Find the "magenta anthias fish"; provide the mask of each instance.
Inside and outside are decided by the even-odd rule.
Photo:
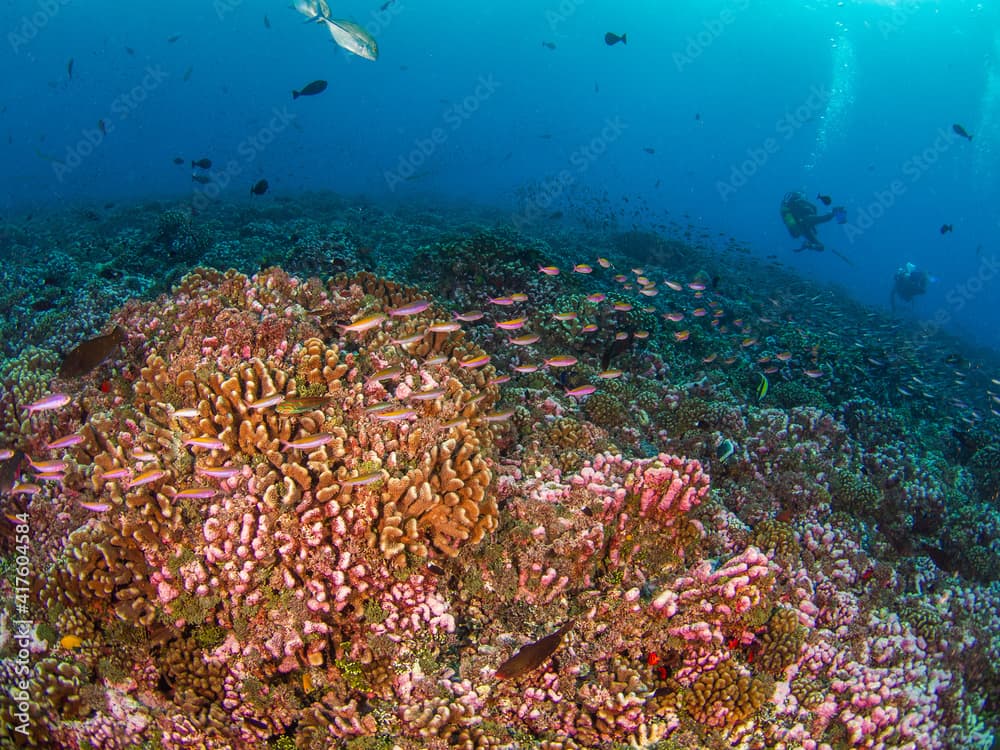
[[[306,450],[320,447],[329,443],[334,439],[334,435],[330,433],[317,433],[317,434],[304,437],[289,441],[281,441],[282,447],[285,449]]]
[[[26,407],[29,414],[42,411],[57,409],[69,403],[71,398],[68,394],[62,393],[55,393],[49,395],[30,404]]]
[[[490,356],[484,354],[459,361],[459,366],[465,368],[478,368],[484,366],[490,362]]]
[[[158,469],[151,469],[136,476],[129,484],[129,489],[150,484],[157,481],[165,476],[165,472]]]
[[[94,512],[103,512],[108,510],[111,508],[111,504],[105,503],[85,502],[81,501],[79,504],[81,508]]]
[[[566,395],[571,397],[578,398],[593,394],[596,390],[596,386],[591,384],[585,385],[566,390]]]
[[[554,367],[570,367],[578,363],[577,357],[566,355],[548,358],[544,361],[547,366]]]
[[[226,479],[241,473],[240,467],[211,467],[195,466],[195,472],[218,479]]]
[[[76,445],[84,441],[83,436],[75,434],[70,434],[54,440],[46,444],[46,449],[53,450],[62,449]]]
[[[221,439],[210,437],[197,437],[187,439],[183,441],[183,445],[211,450],[221,450],[226,448],[225,444]]]
[[[389,310],[389,315],[395,317],[400,317],[418,314],[428,309],[432,303],[428,300],[416,300],[399,307]]]

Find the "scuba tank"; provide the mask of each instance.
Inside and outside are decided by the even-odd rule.
[[[801,234],[794,214],[791,209],[791,203],[798,194],[793,192],[787,192],[783,198],[780,208],[780,214],[783,222],[793,238],[797,238]]]

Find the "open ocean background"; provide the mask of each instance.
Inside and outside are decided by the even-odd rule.
[[[4,1],[4,43],[0,45],[0,204],[8,222],[50,208],[191,195],[191,169],[172,164],[173,157],[212,158],[219,199],[244,200],[255,179],[270,180],[269,201],[320,188],[379,201],[477,202],[506,211],[523,230],[561,211],[561,221],[618,219],[620,226],[693,226],[737,239],[762,258],[773,253],[806,276],[836,282],[864,303],[886,308],[893,269],[910,260],[940,279],[905,315],[926,323],[936,320],[971,343],[999,349],[997,140],[1000,136],[1000,4],[969,2],[816,2],[744,0],[668,3],[585,0],[492,2],[337,2],[333,15],[363,24],[380,43],[377,63],[351,56],[282,1],[129,3],[71,0]],[[829,253],[797,253],[778,216],[778,202],[788,189],[827,194],[848,209],[849,224],[821,226],[821,239],[853,260],[853,267]],[[293,101],[290,94],[316,78],[330,81],[326,93]],[[628,45],[605,45],[607,31],[628,34]],[[971,143],[951,133],[957,122],[974,135]]]

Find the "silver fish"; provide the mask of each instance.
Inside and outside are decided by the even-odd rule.
[[[373,61],[377,60],[378,52],[377,42],[370,33],[356,23],[346,20],[322,17],[321,21],[326,23],[334,42],[339,46],[354,54]]]

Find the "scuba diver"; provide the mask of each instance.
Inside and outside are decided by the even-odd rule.
[[[846,220],[846,209],[840,206],[834,207],[830,213],[822,215],[818,214],[817,209],[801,192],[790,191],[783,197],[780,208],[780,212],[783,222],[793,238],[803,237],[804,241],[802,246],[794,250],[800,252],[806,249],[821,251],[825,249],[823,243],[819,241],[816,231],[816,226],[834,219],[842,225]]]
[[[895,311],[895,301],[897,296],[906,302],[911,302],[916,297],[926,293],[928,283],[936,280],[924,271],[919,269],[913,264],[908,262],[905,266],[898,268],[894,275],[894,282],[890,297],[890,304],[893,311]]]

